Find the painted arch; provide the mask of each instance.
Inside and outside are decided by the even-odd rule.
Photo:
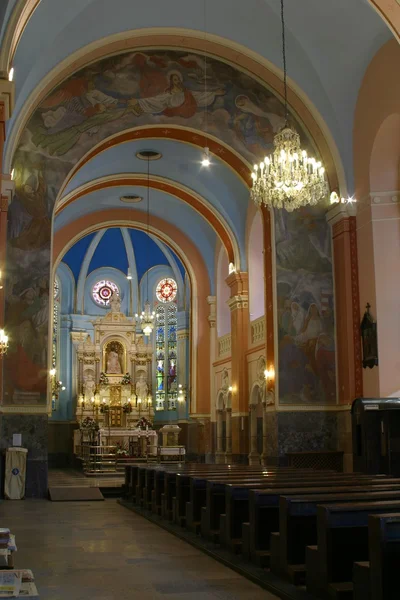
[[[6,304],[6,320],[12,342],[7,360],[5,390],[5,404],[44,404],[46,399],[51,227],[55,199],[67,175],[78,161],[103,140],[122,131],[142,126],[175,124],[202,132],[207,124],[207,131],[251,164],[271,149],[274,134],[284,121],[284,110],[281,101],[257,79],[221,60],[209,58],[207,62],[207,88],[205,82],[204,55],[185,51],[155,49],[121,53],[94,63],[75,73],[51,92],[34,112],[22,134],[13,162],[16,184],[16,193],[9,212],[8,253],[8,280]],[[278,305],[282,315],[288,302],[299,304],[304,315],[303,331],[280,336],[279,360],[281,372],[291,379],[293,364],[300,365],[302,375],[281,400],[291,404],[332,401],[332,382],[329,399],[325,394],[323,361],[334,364],[333,327],[333,287],[329,229],[325,221],[323,205],[288,215],[281,212],[276,220],[276,249]],[[290,119],[299,131],[306,146],[313,146],[293,114]],[[308,337],[307,326],[318,324],[319,338]]]

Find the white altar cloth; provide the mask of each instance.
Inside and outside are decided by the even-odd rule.
[[[131,439],[139,441],[146,439],[149,439],[150,454],[155,455],[157,454],[157,443],[158,439],[157,432],[153,430],[146,430],[135,428],[103,428],[99,430],[99,442],[100,446],[105,445],[112,445],[112,441],[110,438],[116,437],[117,438],[128,438],[127,441]]]

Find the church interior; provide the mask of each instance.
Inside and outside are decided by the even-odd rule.
[[[56,600],[193,599],[393,600],[399,598],[400,528],[400,288],[396,274],[400,249],[400,0],[216,0],[153,0],[149,5],[132,0],[0,0],[0,582],[0,596]]]

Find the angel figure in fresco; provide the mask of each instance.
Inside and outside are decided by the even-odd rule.
[[[233,120],[233,126],[239,137],[252,153],[256,156],[260,156],[272,145],[274,133],[276,133],[285,122],[284,118],[271,111],[266,111],[258,106],[245,95],[238,95],[235,100],[235,104],[239,112],[236,113]]]
[[[77,142],[83,133],[97,133],[100,127],[105,124],[120,119],[129,114],[139,117],[144,114],[161,115],[168,117],[174,117],[191,118],[196,112],[198,108],[209,106],[215,101],[216,97],[225,94],[225,90],[219,89],[207,91],[191,91],[184,86],[183,77],[179,71],[171,71],[166,79],[157,72],[157,80],[159,89],[161,79],[165,82],[159,93],[151,97],[129,98],[120,98],[116,99],[96,88],[93,82],[89,87],[82,82],[78,87],[75,79],[74,91],[69,88],[56,92],[51,103],[55,108],[57,101],[61,101],[61,106],[66,110],[59,113],[60,119],[53,123],[51,115],[42,113],[42,118],[53,124],[53,129],[47,129],[42,126],[37,127],[32,137],[32,141],[36,146],[44,148],[52,155],[62,155],[68,152]],[[53,117],[57,119],[56,114],[60,107],[53,111]],[[49,106],[50,99],[46,101],[45,108]]]
[[[10,213],[9,217],[10,225],[10,244],[15,247],[24,250],[31,250],[43,247],[50,241],[51,233],[51,224],[47,209],[46,198],[46,185],[42,173],[31,174],[23,184],[17,180],[15,197],[10,207]],[[22,230],[18,225],[23,222]]]

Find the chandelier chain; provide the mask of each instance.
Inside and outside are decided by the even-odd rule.
[[[286,51],[286,44],[285,31],[284,8],[284,0],[281,0],[281,18],[282,40],[282,57],[283,63],[284,85],[284,96],[285,118],[285,125],[289,124],[288,123],[288,112],[287,89],[287,74]]]
[[[149,232],[150,210],[149,206],[150,200],[150,157],[148,157],[147,176],[147,238],[146,243],[147,255],[147,259],[149,259],[149,245],[150,247],[149,238]],[[147,268],[146,287],[146,299],[148,302],[149,294],[149,268]]]

